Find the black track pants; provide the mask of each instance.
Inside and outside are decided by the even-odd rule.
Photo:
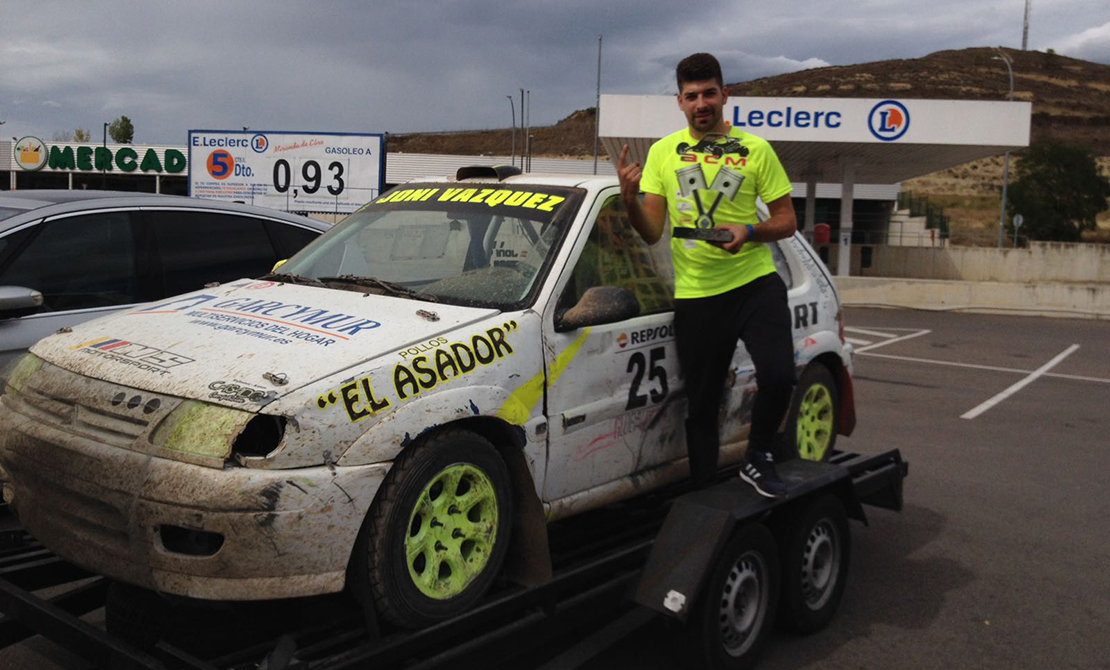
[[[738,339],[743,342],[754,363],[758,388],[754,402],[749,447],[771,452],[777,430],[788,409],[793,388],[796,381],[791,320],[785,284],[777,274],[769,274],[723,294],[704,298],[676,300],[675,314],[676,346],[688,398],[686,437],[692,479],[699,484],[707,483],[716,472],[719,452],[718,420],[724,385]]]

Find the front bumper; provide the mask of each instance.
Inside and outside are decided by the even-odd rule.
[[[266,470],[231,467],[216,469],[113,446],[39,421],[15,411],[8,396],[0,398],[0,465],[6,479],[5,492],[27,530],[58,555],[93,572],[167,593],[213,600],[256,600],[303,596],[342,590],[345,580],[345,571],[357,533],[390,464],[349,467],[318,467],[289,470]],[[192,529],[221,535],[223,539],[217,551],[206,556],[167,547],[166,532],[187,533]]]

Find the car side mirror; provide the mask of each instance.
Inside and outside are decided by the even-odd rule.
[[[564,332],[587,326],[607,324],[632,318],[640,314],[639,302],[634,294],[626,288],[612,286],[597,286],[588,288],[575,306],[555,316],[555,331]]]
[[[40,309],[43,304],[43,296],[41,292],[28,288],[16,286],[0,286],[0,319],[16,318],[32,314]]]

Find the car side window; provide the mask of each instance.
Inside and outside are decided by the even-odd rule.
[[[577,303],[587,289],[596,286],[620,286],[633,292],[640,304],[641,315],[674,310],[674,275],[667,240],[662,240],[653,245],[648,245],[633,228],[619,196],[611,196],[604,204],[590,232],[588,240],[576,264],[570,281],[560,300],[560,307],[568,308]]]
[[[776,270],[779,275],[788,289],[794,286],[792,273],[781,246],[788,241],[782,240],[767,244],[771,251]]]
[[[265,227],[276,245],[281,258],[289,258],[309,243],[316,239],[321,233],[316,230],[301,227],[276,221],[265,221]]]
[[[136,268],[136,244],[129,212],[111,212],[82,215],[50,220],[36,226],[31,238],[0,270],[0,285],[23,286],[40,291],[44,298],[43,311],[58,311],[131,304],[142,300],[137,291]]]
[[[179,210],[175,211],[146,211],[148,225],[153,234],[161,264],[165,295],[175,295],[199,289],[211,282],[225,282],[245,277],[256,277],[268,273],[279,257],[261,219],[234,215]]]

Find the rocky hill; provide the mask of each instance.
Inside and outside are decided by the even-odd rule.
[[[890,60],[846,66],[819,68],[729,85],[730,94],[749,96],[851,97],[884,97],[942,99],[1003,100],[1009,97],[1009,77],[1005,63],[1000,60],[999,50],[988,48],[970,48],[936,53],[918,59]],[[1099,155],[1110,155],[1110,66],[1075,59],[1053,53],[1001,49],[1011,59],[1014,78],[1014,99],[1033,102],[1032,141],[1048,138],[1089,146]]]
[[[997,50],[988,47],[937,52],[921,58],[892,60],[807,70],[728,85],[731,94],[746,96],[850,97],[880,97],[1003,100],[1009,96],[1009,76]],[[1110,155],[1110,67],[1051,53],[1002,49],[1011,60],[1014,76],[1014,99],[1033,102],[1033,140],[1048,137],[1089,146],[1099,155]],[[389,136],[390,150],[418,153],[479,154],[508,154],[512,142],[509,128],[443,133],[418,133]],[[555,125],[532,128],[534,155],[557,156],[593,156],[594,109],[576,111]]]
[[[388,150],[412,153],[437,153],[457,155],[509,155],[513,140],[510,128],[509,129],[422,133],[390,135],[388,139]],[[553,126],[531,127],[530,132],[533,136],[533,156],[564,157],[592,157],[594,149],[594,127],[595,109],[576,111]],[[522,134],[518,128],[516,135],[516,151],[519,156],[522,150]]]

